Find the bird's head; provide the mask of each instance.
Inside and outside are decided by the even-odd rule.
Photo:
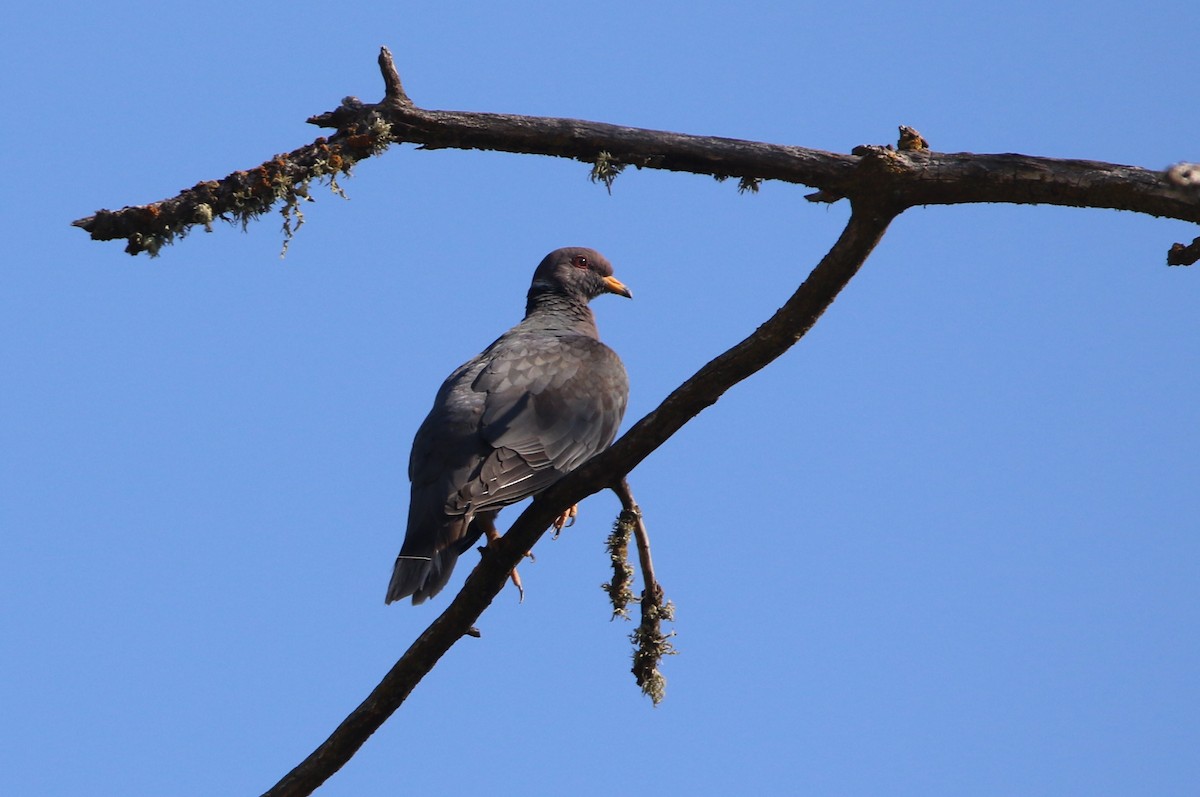
[[[611,293],[631,298],[631,291],[613,276],[613,268],[605,257],[593,249],[581,247],[569,247],[553,251],[544,258],[535,271],[530,290],[530,297],[542,293],[554,293],[566,295],[586,302],[604,293]]]

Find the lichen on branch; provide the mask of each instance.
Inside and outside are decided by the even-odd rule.
[[[299,203],[313,200],[309,189],[313,182],[325,182],[335,194],[345,197],[337,177],[350,175],[353,167],[360,159],[381,153],[393,142],[390,123],[378,115],[353,119],[347,128],[328,138],[319,137],[311,144],[275,157],[249,170],[237,171],[220,180],[204,181],[182,191],[175,197],[146,205],[127,207],[117,211],[101,210],[89,217],[72,222],[98,240],[127,240],[126,252],[133,255],[145,252],[154,257],[165,246],[185,237],[197,225],[211,232],[214,218],[245,227],[282,203],[284,247],[304,221]]]
[[[659,705],[665,697],[666,680],[659,668],[663,657],[677,653],[670,641],[675,632],[663,633],[662,622],[674,622],[674,605],[669,601],[664,601],[660,590],[654,594],[643,597],[641,621],[630,637],[634,646],[632,671],[642,692],[649,697],[655,706]]]
[[[616,520],[612,531],[606,540],[606,549],[609,555],[613,573],[612,580],[601,585],[608,595],[612,606],[612,619],[619,617],[629,620],[628,606],[635,598],[632,588],[634,570],[628,560],[628,546],[636,521],[636,516],[633,512],[623,509]]]

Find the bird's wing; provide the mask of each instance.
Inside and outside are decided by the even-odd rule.
[[[418,604],[442,589],[449,577],[459,554],[475,540],[470,528],[472,517],[465,511],[448,512],[447,499],[469,483],[492,449],[479,436],[479,422],[484,410],[486,396],[472,390],[469,386],[485,362],[480,356],[466,363],[449,376],[440,388],[431,410],[420,426],[414,439],[409,462],[409,477],[412,482],[406,535],[389,584],[387,599],[388,603],[412,595]]]
[[[466,480],[487,452],[479,435],[480,419],[484,412],[486,396],[471,389],[471,383],[486,363],[481,355],[457,368],[440,387],[431,410],[417,431],[410,454],[408,472],[409,478],[415,487],[426,487],[460,474],[454,481],[455,489]]]
[[[479,428],[480,436],[492,450],[484,460],[476,477],[459,491],[458,503],[471,505],[476,511],[503,506],[540,492],[610,444],[623,416],[628,394],[627,376],[617,356],[605,345],[587,336],[576,335],[560,337],[517,337],[493,353],[470,387],[485,397]]]

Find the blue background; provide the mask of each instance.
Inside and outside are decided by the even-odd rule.
[[[838,235],[848,209],[807,204],[802,187],[767,182],[756,196],[703,176],[626,170],[608,196],[583,163],[505,154],[397,148],[359,165],[344,201],[322,190],[284,261],[278,217],[194,235],[153,261],[89,239],[68,222],[100,208],[151,202],[308,142],[319,132],[302,121],[351,95],[379,98],[378,46],[391,46],[410,95],[423,107],[560,116],[831,149],[895,141],[897,124],[916,126],[937,150],[1079,157],[1158,168],[1199,157],[1194,36],[1200,11],[1194,1],[1133,3],[441,3],[31,3],[6,11],[4,257],[0,282],[0,640],[0,793],[16,795],[259,794],[313,749],[361,699],[447,601],[384,607],[383,594],[404,527],[408,444],[443,376],[519,318],[532,266],[558,245],[591,245],[606,253],[637,298],[595,303],[603,337],[624,356],[634,386],[626,427],[707,360],[748,334],[787,297]],[[1200,493],[1197,489],[1200,271],[1165,267],[1166,247],[1197,235],[1196,227],[1124,213],[1049,207],[969,206],[914,209],[900,218],[860,274],[801,345],[701,415],[630,476],[652,533],[659,576],[679,612],[666,703],[654,710],[629,675],[628,624],[608,621],[603,540],[618,508],[610,493],[585,501],[579,522],[524,568],[526,601],[507,590],[394,717],[320,794],[599,794],[622,792],[871,795],[1196,794],[1200,784]]]

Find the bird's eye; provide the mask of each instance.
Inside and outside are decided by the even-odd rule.
[[[571,263],[576,267],[582,269],[587,269],[589,265],[588,259],[585,256],[577,255],[572,258]]]

